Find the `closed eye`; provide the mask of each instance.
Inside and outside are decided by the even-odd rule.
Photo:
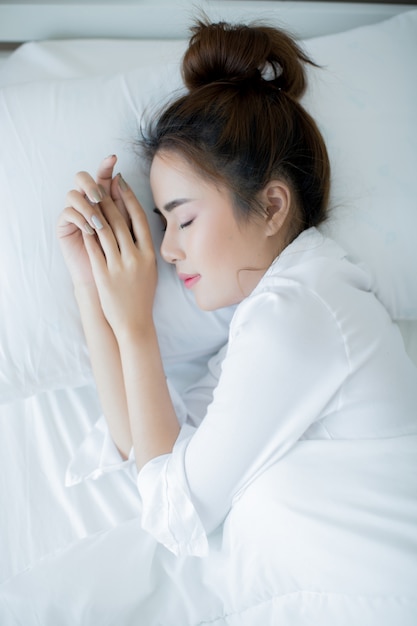
[[[194,219],[192,219],[188,221],[181,224],[180,225],[180,229],[184,229],[191,225],[193,223]]]

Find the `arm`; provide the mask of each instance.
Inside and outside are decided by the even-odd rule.
[[[96,288],[90,285],[76,285],[75,290],[75,295],[79,309],[82,323],[101,406],[112,438],[123,458],[127,458],[132,446],[132,439],[128,415],[127,402],[118,345],[113,332],[103,314]]]
[[[143,503],[142,526],[176,554],[205,554],[207,547],[205,537],[220,525],[230,510],[235,497],[263,472],[283,457],[314,422],[338,410],[340,388],[349,373],[349,365],[339,327],[326,307],[302,288],[290,287],[284,278],[281,293],[266,293],[250,299],[239,308],[232,323],[229,345],[218,384],[201,425],[186,438],[179,438],[171,455],[155,459],[142,469],[137,480]]]
[[[145,213],[132,192],[119,177],[122,200],[132,219],[133,237],[112,198],[107,193],[100,203],[102,228],[97,229],[97,238],[87,234],[83,236],[104,315],[114,334],[119,352],[130,427],[137,466],[139,470],[148,460],[171,451],[179,432],[179,426],[169,393],[162,364],[152,313],[157,277],[155,253]],[[78,200],[78,206],[81,211],[86,209]],[[94,339],[94,327],[89,334]],[[96,342],[96,350],[99,355],[100,349]]]
[[[118,339],[122,363],[128,406],[129,417],[136,463],[139,470],[147,461],[153,458],[171,452],[179,431],[179,424],[172,405],[161,360],[155,328],[151,322],[142,331],[136,332],[129,331],[118,334]]]
[[[99,167],[97,182],[84,172],[80,172],[76,178],[77,190],[69,193],[68,200],[70,205],[82,202],[83,212],[78,211],[72,206],[67,207],[60,216],[57,227],[57,233],[63,254],[72,278],[76,298],[86,339],[93,371],[101,404],[112,438],[122,455],[126,458],[132,446],[132,442],[119,349],[115,336],[103,313],[85,245],[83,233],[88,236],[92,233],[91,218],[93,214],[101,215],[99,205],[86,201],[85,196],[90,197],[91,201],[98,200],[101,194],[99,184],[114,197],[118,208],[126,220],[126,215],[117,187],[111,180],[116,157],[107,157]]]
[[[339,327],[332,314],[320,300],[301,287],[291,286],[284,280],[281,292],[261,294],[244,302],[232,325],[228,354],[224,361],[221,376],[205,418],[186,448],[184,456],[184,472],[198,511],[207,531],[215,529],[229,511],[235,496],[259,475],[288,452],[313,423],[339,408],[340,390],[350,371],[345,345]],[[213,464],[210,458],[225,459],[223,463]]]

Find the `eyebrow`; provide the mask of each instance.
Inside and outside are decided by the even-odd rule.
[[[165,212],[170,212],[178,206],[187,203],[191,201],[191,199],[187,198],[180,198],[171,201],[166,204],[165,204],[163,208]],[[156,206],[153,212],[161,214],[161,212]]]

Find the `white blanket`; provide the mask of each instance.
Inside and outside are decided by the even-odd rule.
[[[338,626],[415,626],[417,617],[417,437],[361,441],[302,441],[280,462],[251,484],[234,506],[222,530],[210,537],[210,556],[203,558],[176,558],[140,529],[140,503],[134,482],[122,471],[68,488],[63,485],[68,460],[100,411],[93,387],[44,393],[0,407],[2,476],[0,484],[1,513],[0,556],[0,622],[2,626],[69,626],[152,625],[179,626],[206,624],[253,626],[268,624]]]

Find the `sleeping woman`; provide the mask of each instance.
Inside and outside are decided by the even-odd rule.
[[[245,528],[245,496],[252,493],[251,523],[261,534],[275,528],[283,553],[260,549],[253,585],[265,567],[273,567],[276,586],[269,595],[280,594],[282,569],[290,570],[299,591],[361,595],[380,599],[370,618],[365,605],[356,604],[348,623],[385,624],[389,610],[381,599],[396,593],[398,580],[373,559],[352,561],[347,572],[325,572],[325,552],[342,549],[332,530],[317,541],[316,522],[325,510],[316,511],[296,541],[309,545],[315,560],[315,573],[300,583],[296,554],[286,562],[285,543],[294,540],[284,519],[270,510],[269,526],[263,518],[264,503],[281,499],[282,469],[296,458],[309,481],[309,492],[323,495],[323,483],[338,472],[338,461],[348,449],[351,471],[346,472],[353,487],[338,504],[349,516],[339,523],[344,527],[354,520],[358,506],[355,496],[366,477],[366,468],[387,462],[395,476],[401,475],[396,456],[384,457],[381,446],[410,438],[417,433],[417,376],[387,311],[372,292],[369,276],[349,259],[345,251],[317,229],[327,217],[331,170],[325,144],[317,125],[299,102],[306,88],[306,65],[312,63],[289,35],[272,27],[198,22],[194,29],[182,64],[186,92],[172,102],[144,129],[140,144],[149,163],[155,210],[165,231],[161,247],[162,259],[173,265],[185,290],[192,291],[197,306],[206,311],[235,306],[227,345],[209,366],[206,379],[179,398],[166,379],[152,313],[157,277],[156,255],[144,210],[121,174],[113,175],[116,157],[104,159],[96,179],[85,172],[79,173],[58,223],[58,238],[73,282],[106,424],[105,449],[134,470],[141,501],[139,543],[145,537],[177,563],[209,561],[216,549],[211,541],[230,528]],[[374,539],[363,535],[357,541],[351,524],[349,554],[366,554]],[[395,515],[391,492],[380,485],[377,500],[385,503],[373,512]],[[187,414],[187,402],[207,391],[205,405],[198,419]],[[315,623],[343,624],[322,604]],[[407,624],[405,591],[402,604],[394,607],[395,623]],[[394,524],[384,543],[401,544],[401,523]],[[143,624],[172,623],[155,614]],[[267,623],[243,615],[237,624]],[[300,450],[317,450],[305,465]],[[326,471],[314,473],[328,453]],[[144,615],[146,600],[138,601],[138,616]],[[301,568],[310,572],[307,555]]]

